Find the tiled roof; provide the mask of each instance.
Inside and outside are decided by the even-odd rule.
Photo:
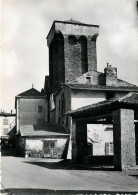
[[[85,84],[69,84],[69,83],[66,85],[73,89],[78,89],[93,90],[107,90],[122,91],[138,91],[138,87],[136,86],[109,86],[99,85]]]
[[[57,124],[47,124],[45,125],[21,125],[20,128],[21,136],[30,136],[34,137],[35,135],[35,137],[40,136],[47,136],[45,137],[50,136],[67,136],[68,134],[67,130],[63,127]]]
[[[138,103],[138,93],[130,93],[124,97],[120,98],[120,102],[124,102],[133,103]]]
[[[19,96],[43,96],[39,91],[33,88],[30,89],[20,94],[17,95]]]
[[[116,109],[119,107],[117,106],[124,106],[122,107],[126,106],[133,107],[137,105],[138,107],[138,93],[129,93],[129,94],[125,96],[122,98],[116,98],[115,100],[115,98],[107,100],[93,104],[79,108],[75,110],[73,110],[65,114],[72,116],[75,116],[84,115],[90,112],[95,112],[99,113],[98,112]]]

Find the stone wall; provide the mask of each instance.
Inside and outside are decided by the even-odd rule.
[[[70,81],[88,71],[95,70],[96,72],[97,68],[96,43],[96,41],[98,34],[98,26],[73,24],[66,24],[61,22],[55,22],[52,27],[49,34],[48,35],[49,57],[49,61],[50,81],[51,93],[55,92],[61,85],[62,83],[66,83]]]
[[[96,48],[96,39],[94,40],[93,41],[92,36],[87,37],[85,36],[77,36],[70,35],[72,36],[64,35],[65,39],[64,44],[65,68],[65,82],[68,82],[76,78],[89,71],[94,70],[96,71],[97,69],[97,65]]]
[[[64,39],[62,35],[60,34],[55,34],[54,38],[53,39],[49,48],[49,64],[50,80],[50,87],[51,93],[52,93],[60,87],[62,83],[64,83],[65,78],[64,61]]]
[[[103,156],[89,156],[91,155],[83,157],[82,162],[84,165],[91,166],[97,166],[95,167],[102,166],[113,166],[114,162],[114,158],[113,155]]]
[[[135,136],[134,117],[134,112],[133,110],[125,109],[120,109],[113,112],[113,120],[114,144],[114,164],[115,168],[121,170],[125,170],[131,168],[136,165],[135,143]]]

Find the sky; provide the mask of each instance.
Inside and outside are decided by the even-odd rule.
[[[7,112],[14,109],[15,100],[15,96],[31,88],[33,83],[35,89],[40,91],[43,88],[45,75],[49,74],[48,65],[49,60],[48,57],[48,50],[46,37],[54,20],[61,20],[63,21],[71,19],[77,20],[84,23],[91,24],[100,25],[99,34],[97,41],[97,63],[98,71],[103,72],[107,62],[118,69],[118,78],[122,79],[138,86],[138,44],[137,17],[136,0],[1,0],[1,20],[0,24],[2,29],[0,38],[1,51],[0,68],[1,78],[0,93],[1,104],[0,108]]]

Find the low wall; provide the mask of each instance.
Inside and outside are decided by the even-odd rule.
[[[91,155],[83,157],[82,162],[83,164],[88,165],[92,165],[107,166],[105,165],[109,166],[113,166],[114,164],[114,156],[113,155],[109,155],[105,156],[106,155],[100,156],[92,156]]]

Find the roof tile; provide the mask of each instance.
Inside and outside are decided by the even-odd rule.
[[[68,133],[66,129],[60,125],[56,124],[48,124],[44,125],[21,125],[20,128],[21,136],[64,136],[68,135]]]
[[[99,85],[85,84],[69,84],[69,83],[66,85],[73,89],[80,89],[95,90],[116,90],[120,91],[118,90],[133,91],[138,91],[138,87],[136,86],[109,86]]]

